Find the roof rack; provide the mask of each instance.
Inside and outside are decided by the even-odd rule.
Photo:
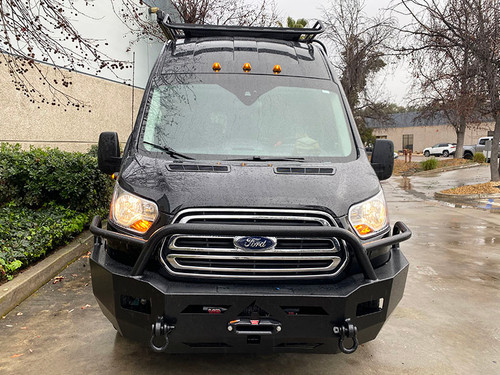
[[[317,21],[313,28],[292,28],[270,27],[229,26],[178,23],[174,23],[168,14],[158,9],[157,14],[157,20],[161,28],[168,40],[174,40],[187,38],[231,36],[274,39],[309,43],[314,39],[316,35],[323,33],[325,29],[321,21]]]

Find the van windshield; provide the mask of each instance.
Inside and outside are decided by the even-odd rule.
[[[351,132],[337,86],[328,81],[280,77],[279,81],[273,77],[234,75],[221,80],[216,77],[202,82],[157,82],[150,91],[145,119],[142,128],[142,148],[152,152],[161,152],[160,147],[172,149],[179,153],[205,159],[227,159],[239,157],[278,158],[294,157],[307,159],[328,158],[344,158],[352,155],[354,150]]]

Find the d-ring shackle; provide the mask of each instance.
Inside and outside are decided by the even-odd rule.
[[[169,342],[168,336],[175,327],[176,326],[170,326],[165,323],[163,317],[158,317],[157,321],[152,324],[152,333],[150,341],[150,346],[154,352],[163,352],[168,348]],[[156,345],[154,341],[156,337],[163,337],[165,342],[161,347]]]
[[[357,327],[352,324],[350,318],[345,320],[344,325],[340,326],[334,326],[333,329],[334,334],[339,337],[338,345],[341,351],[346,354],[350,354],[354,353],[357,349],[359,344],[357,337]],[[346,337],[352,339],[353,345],[349,348],[344,347],[344,340]]]

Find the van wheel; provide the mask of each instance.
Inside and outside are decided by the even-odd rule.
[[[446,150],[444,150],[443,153],[443,157],[448,157],[449,156],[449,152]]]
[[[430,152],[429,151],[425,151],[424,154],[425,157],[429,157],[430,156]]]

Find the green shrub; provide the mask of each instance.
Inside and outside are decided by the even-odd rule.
[[[430,158],[420,163],[422,167],[423,170],[432,170],[437,168],[438,162],[435,158]]]
[[[89,150],[88,150],[86,154],[92,157],[93,157],[97,158],[98,154],[98,147],[95,143],[93,146],[92,144]]]
[[[47,202],[53,202],[79,212],[87,212],[101,208],[108,205],[112,187],[112,181],[98,170],[96,158],[90,154],[64,152],[57,149],[45,149],[32,147],[29,151],[22,151],[19,145],[11,145],[3,143],[0,147],[0,205],[13,202],[21,206],[26,206],[36,209],[41,207]]]
[[[0,257],[0,281],[4,280],[5,279],[10,280],[13,278],[12,274],[13,274],[19,269],[22,267],[22,262],[18,260],[15,260],[11,262],[7,263],[4,259]]]
[[[28,151],[23,151],[19,145],[0,144],[0,280],[10,279],[15,272],[41,258],[48,252],[65,243],[81,232],[94,214],[104,215],[108,210],[113,184],[111,179],[98,170],[94,149],[87,154],[64,152],[57,149],[32,148]]]
[[[89,214],[81,213],[53,204],[49,204],[37,210],[10,204],[0,208],[0,279],[9,278],[17,270],[45,256],[47,252],[67,242],[74,236],[82,232],[84,226],[89,220]]]
[[[487,160],[482,152],[475,152],[473,156],[473,161],[479,163],[483,163]]]

